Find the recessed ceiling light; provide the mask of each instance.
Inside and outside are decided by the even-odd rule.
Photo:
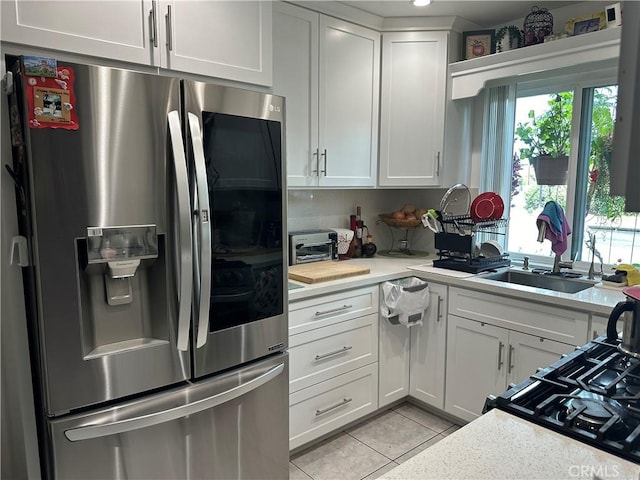
[[[430,4],[431,4],[431,0],[411,0],[412,4],[415,6],[426,6]]]

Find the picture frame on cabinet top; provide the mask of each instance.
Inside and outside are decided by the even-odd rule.
[[[571,18],[565,25],[565,33],[574,36],[601,30],[606,28],[606,19],[604,9],[603,11],[579,17]]]
[[[480,30],[463,32],[463,50],[462,54],[463,60],[467,60],[484,56],[495,53],[495,29],[489,30]]]

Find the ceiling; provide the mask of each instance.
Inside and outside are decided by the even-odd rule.
[[[382,1],[356,0],[340,2],[348,5],[382,17],[443,16],[454,16],[463,18],[480,26],[486,28],[507,23],[513,20],[523,18],[529,13],[534,5],[542,8],[553,9],[581,2],[574,1],[529,1],[511,0],[485,1],[477,0],[473,1],[463,0],[434,0],[431,5],[424,7],[414,7],[409,0],[390,0]]]

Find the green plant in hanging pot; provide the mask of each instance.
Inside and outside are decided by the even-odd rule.
[[[518,124],[515,131],[517,139],[524,143],[526,147],[520,149],[519,155],[521,159],[528,159],[536,174],[536,181],[538,185],[565,185],[568,166],[573,96],[571,92],[563,92],[552,96],[548,103],[549,108],[537,117],[532,109],[529,114],[530,121]]]
[[[497,30],[495,38],[496,44],[496,52],[502,52],[519,48],[524,45],[523,33],[516,25],[508,25]]]

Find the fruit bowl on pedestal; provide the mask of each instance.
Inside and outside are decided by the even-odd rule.
[[[382,214],[378,214],[381,221],[390,226],[397,228],[414,228],[422,224],[420,218],[412,219],[406,219],[394,218],[392,213],[386,213]]]

